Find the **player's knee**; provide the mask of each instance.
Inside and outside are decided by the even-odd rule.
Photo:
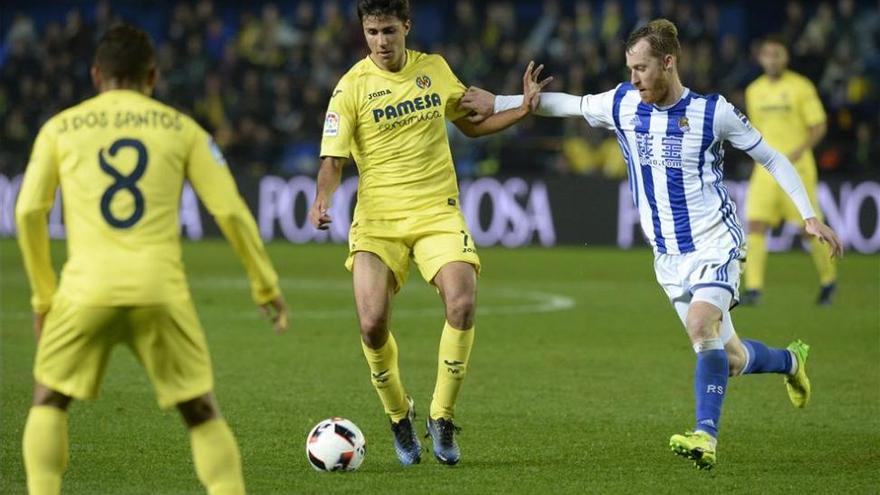
[[[695,343],[700,342],[718,337],[718,322],[706,318],[689,316],[686,324],[687,332],[691,341]]]
[[[446,317],[450,325],[457,329],[465,330],[473,326],[475,310],[475,297],[471,294],[461,293],[450,296],[446,300]]]
[[[202,396],[186,401],[179,403],[177,407],[188,427],[193,427],[210,420],[219,417],[219,409],[217,406],[212,393],[209,393]]]
[[[63,410],[67,410],[72,399],[71,397],[51,389],[37,382],[34,387],[32,405],[35,406],[51,406]]]
[[[384,315],[361,315],[360,320],[360,326],[362,338],[364,342],[368,347],[376,349],[382,346],[387,339],[388,327],[388,318]]]

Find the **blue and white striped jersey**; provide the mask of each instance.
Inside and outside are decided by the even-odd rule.
[[[723,183],[723,141],[728,140],[736,148],[747,151],[758,145],[762,138],[741,112],[719,95],[700,96],[686,88],[680,101],[666,109],[643,103],[636,88],[631,83],[623,83],[613,90],[600,94],[584,96],[581,101],[581,112],[590,125],[614,130],[628,166],[629,183],[634,201],[639,210],[642,229],[654,248],[655,253],[680,254],[707,247],[730,247],[738,251],[744,247],[745,236],[735,211],[735,205]]]

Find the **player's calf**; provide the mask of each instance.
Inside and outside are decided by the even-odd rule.
[[[72,398],[35,382],[33,401],[33,405],[28,414],[24,429],[22,441],[23,455],[29,493],[37,493],[54,494],[61,493],[62,478],[68,464],[68,417],[67,410]]]

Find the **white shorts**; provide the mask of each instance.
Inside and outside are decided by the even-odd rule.
[[[739,298],[738,292],[741,269],[742,253],[738,248],[704,248],[687,254],[656,254],[654,264],[656,277],[670,301],[683,300],[701,300],[711,303],[724,312],[738,304]]]

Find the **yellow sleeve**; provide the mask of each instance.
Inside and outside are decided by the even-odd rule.
[[[442,65],[444,76],[444,84],[450,87],[449,97],[446,104],[445,115],[449,121],[454,121],[468,114],[469,111],[460,107],[460,101],[467,89],[467,87],[458,79],[442,56],[437,55]]]
[[[220,150],[209,135],[199,127],[193,138],[187,166],[187,177],[200,199],[213,217],[236,254],[244,265],[250,281],[252,296],[256,303],[262,305],[280,295],[277,276],[260,237],[254,219],[238,191],[237,187]]]
[[[821,101],[814,85],[808,81],[804,81],[803,87],[800,93],[800,111],[806,125],[811,127],[826,122],[826,115]]]
[[[42,127],[35,141],[30,159],[25,172],[16,206],[15,214],[18,234],[18,242],[22,254],[25,270],[32,290],[31,304],[34,313],[45,313],[49,308],[57,286],[56,275],[52,266],[49,244],[48,221],[48,214],[52,207],[59,182],[58,165],[56,160],[54,126],[51,121]]]
[[[755,85],[752,83],[746,87],[745,94],[745,108],[748,118],[754,122],[755,118],[755,106],[757,102]]]
[[[331,95],[327,110],[323,129],[320,156],[323,157],[328,156],[346,158],[350,156],[352,143],[357,125],[357,111],[355,89],[354,84],[350,82],[350,78],[347,74],[339,82]]]

